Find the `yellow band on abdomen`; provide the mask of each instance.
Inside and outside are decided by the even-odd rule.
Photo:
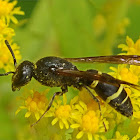
[[[122,92],[123,88],[123,84],[122,86],[121,84],[117,92],[108,97],[107,96],[106,102],[108,103],[112,100],[116,99]]]

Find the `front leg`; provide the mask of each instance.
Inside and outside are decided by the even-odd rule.
[[[31,124],[31,128],[32,127],[38,123],[44,116],[49,110],[51,107],[54,100],[57,95],[61,96],[62,95],[68,91],[68,90],[67,86],[63,86],[61,87],[62,91],[60,92],[55,92],[52,97],[49,103],[47,108],[43,114],[41,116],[35,123]]]

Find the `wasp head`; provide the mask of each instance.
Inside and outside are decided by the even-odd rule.
[[[16,70],[13,75],[12,78],[12,91],[15,91],[17,89],[21,89],[19,88],[25,85],[31,80],[34,70],[34,64],[32,62],[28,61],[23,61],[16,69]]]

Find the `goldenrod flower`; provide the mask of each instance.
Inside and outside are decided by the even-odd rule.
[[[0,19],[6,20],[6,21],[9,25],[10,21],[10,19],[13,23],[17,24],[18,22],[18,20],[13,16],[16,15],[24,15],[24,12],[20,10],[20,7],[18,7],[14,8],[17,3],[17,0],[15,0],[12,2],[11,2],[8,0],[0,0]]]
[[[93,89],[92,92],[100,102],[101,108],[102,117],[106,119],[107,120],[112,120],[109,122],[107,122],[107,124],[109,123],[112,129],[113,128],[115,127],[115,124],[118,124],[127,118],[123,116],[119,113],[113,108],[99,97],[95,92]],[[82,89],[79,93],[79,97],[81,101],[85,103],[87,107],[87,110],[93,110],[97,112],[97,110],[100,114],[99,106],[98,104],[91,96],[87,91],[86,89]],[[103,133],[105,129],[103,127]],[[127,90],[129,90],[128,87]]]
[[[97,17],[95,17],[93,22],[94,32],[97,37],[102,35],[105,31],[107,27],[107,22],[105,17],[103,16],[105,15],[99,14],[97,15],[95,16]]]
[[[8,26],[5,22],[4,20],[0,19],[0,42],[4,41],[5,39],[10,40],[11,40],[11,39],[15,34],[14,29],[13,29],[9,27]]]
[[[103,123],[104,121],[105,125],[105,126],[108,130],[108,122],[100,116],[100,112],[99,111],[89,110],[87,108],[86,104],[84,102],[80,101],[79,102],[75,107],[77,111],[77,113],[75,112],[72,117],[75,122],[71,126],[71,128],[76,129],[80,130],[79,131],[79,132],[76,137],[78,139],[79,139],[85,134],[87,134],[88,138],[88,140],[92,140],[93,136],[95,138],[102,136],[100,137],[104,137],[102,135],[98,135],[99,132],[105,132],[105,129]]]
[[[36,91],[32,91],[34,90],[30,91],[30,95],[25,99],[24,100],[24,104],[18,108],[15,114],[19,113],[22,109],[26,109],[27,111],[25,115],[26,119],[27,118],[32,115],[34,115],[37,121],[43,113],[44,113],[48,102],[46,96],[45,96],[48,91],[49,90],[43,91],[45,92],[40,93]]]
[[[14,68],[14,64],[13,59],[10,52],[4,42],[1,42],[0,45],[0,50],[3,50],[1,51],[0,52],[0,70],[2,68],[6,71],[14,71],[15,69]],[[17,60],[17,61],[21,59],[21,56],[19,51],[19,47],[16,43],[12,43],[12,45],[10,41],[11,47],[14,53]]]
[[[77,95],[74,99],[72,99],[69,106],[67,103],[67,99],[65,94],[63,94],[63,104],[62,106],[62,102],[58,97],[57,99],[53,104],[51,111],[49,111],[49,113],[51,117],[55,117],[52,122],[52,125],[55,125],[58,121],[59,123],[60,129],[63,129],[65,125],[66,130],[67,129],[69,128],[69,124],[72,123],[73,107],[73,106],[76,102],[78,99]],[[50,113],[51,112],[53,113]]]
[[[84,114],[80,120],[76,120],[80,122],[79,123],[73,124],[70,126],[73,128],[79,128],[82,130],[77,134],[76,138],[78,139],[82,137],[84,133],[87,133],[88,137],[89,140],[92,140],[92,134],[94,134],[98,132],[99,128],[99,120],[97,116],[96,116],[94,111],[88,111],[88,112]]]
[[[125,53],[121,53],[121,54],[134,55],[140,55],[140,39],[137,40],[135,44],[134,41],[128,36],[127,35],[126,40],[127,45],[123,44],[121,44],[117,47],[123,49],[121,50],[126,52]]]
[[[137,67],[139,66],[134,66],[126,67],[126,65],[118,65],[118,68],[111,67],[109,68],[115,72],[111,72],[108,74],[110,74],[116,78],[120,79],[121,80],[129,82],[137,85],[138,84],[140,79],[139,78],[139,74],[140,72],[138,67],[136,72],[136,67]],[[131,100],[133,107],[133,117],[138,118],[140,118],[140,111],[139,113],[140,107],[140,100],[139,91],[126,85],[124,85],[124,87],[127,93],[131,99]]]
[[[129,18],[126,17],[122,19],[122,20],[118,25],[117,31],[119,35],[124,35],[126,32],[126,28],[130,23],[130,22]]]
[[[129,67],[131,68],[126,67],[126,65],[125,65],[121,64],[123,65],[118,65],[118,67],[117,68],[113,67],[110,67],[111,70],[115,72],[109,72],[109,74],[110,74],[116,78],[121,80],[129,82],[134,84],[138,84],[138,76],[136,70],[135,72],[135,67],[131,66]]]
[[[19,50],[19,46],[18,48],[17,44],[13,43],[12,37],[15,35],[14,29],[13,29],[8,26],[11,19],[14,23],[16,23],[18,22],[16,18],[13,16],[16,14],[22,15],[25,13],[19,10],[21,9],[19,7],[15,8],[13,7],[15,6],[17,2],[16,0],[12,2],[9,2],[9,0],[0,0],[0,50],[3,50],[0,53],[0,69],[2,68],[6,71],[13,71],[14,66],[13,61],[13,59],[7,47],[4,42],[4,40],[8,40],[8,42],[9,42],[14,53],[17,60],[17,61],[22,58],[21,57]]]
[[[98,104],[91,96],[84,87],[83,89],[79,91],[78,96],[79,94],[79,99],[86,104],[88,109],[91,110],[98,110],[99,108]],[[92,91],[94,95],[98,98],[99,98],[94,90]],[[101,99],[101,105],[103,103]]]
[[[124,64],[126,65],[118,65],[118,67],[117,68],[111,67],[110,69],[114,71],[109,73],[110,74],[116,78],[132,83],[138,85],[138,84],[140,81],[140,68],[139,66],[129,65],[131,66]],[[124,85],[124,87],[131,100],[133,107],[133,120],[135,120],[140,119],[140,95],[138,90],[130,87],[126,85]],[[127,45],[123,44],[119,45],[118,47],[123,49],[121,50],[126,52],[120,54],[135,55],[140,55],[140,39],[137,40],[135,44],[132,39],[127,36],[126,41]],[[124,139],[129,139],[129,137],[127,135],[121,136],[119,132],[116,132],[116,139],[112,139],[115,140]],[[136,140],[140,138],[140,129],[138,129],[138,132],[136,136],[134,136],[132,140]],[[138,126],[140,122],[138,121],[137,120]]]

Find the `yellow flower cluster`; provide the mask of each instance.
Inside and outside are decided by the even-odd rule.
[[[117,33],[120,35],[124,35],[126,32],[126,28],[130,23],[130,22],[129,18],[126,17],[122,19],[122,20],[118,25],[117,29]]]
[[[14,8],[17,3],[17,1],[15,0],[12,2],[11,2],[8,0],[0,0],[0,50],[3,50],[1,51],[0,52],[0,69],[2,68],[6,71],[11,71],[13,68],[13,62],[12,57],[4,42],[6,39],[10,43],[13,51],[14,51],[17,61],[21,59],[21,56],[19,50],[19,46],[18,48],[17,44],[13,43],[12,37],[16,34],[15,33],[14,29],[13,29],[9,27],[10,21],[11,21],[16,24],[19,21],[13,16],[16,15],[22,15],[25,13],[22,11],[20,11],[20,7],[18,7]]]
[[[25,115],[26,119],[27,118],[30,116],[32,115],[30,114],[34,114],[36,119],[38,120],[43,113],[44,113],[48,102],[46,96],[45,96],[47,92],[47,90],[41,93],[40,93],[36,91],[31,90],[28,94],[29,94],[27,98],[24,97],[24,101],[25,99],[24,105],[20,106],[18,109],[15,114],[19,113],[22,109],[26,109],[27,111]]]
[[[132,65],[129,66],[125,64],[121,65],[117,65],[119,66],[117,68],[113,67],[110,67],[110,69],[114,72],[110,72],[109,74],[121,80],[122,80],[138,85],[140,81],[140,66],[136,66]],[[132,119],[137,123],[138,127],[140,122],[138,121],[140,118],[140,95],[138,90],[127,86],[128,85],[124,85],[124,87],[131,100],[133,107],[133,117]],[[140,39],[137,40],[135,44],[131,38],[127,36],[126,39],[126,46],[125,44],[121,44],[117,47],[122,49],[122,51],[126,51],[120,54],[122,55],[140,55]],[[131,139],[136,140],[140,138],[140,135],[139,130],[136,136]],[[116,131],[116,136],[119,135],[118,131],[117,133]],[[129,136],[124,136],[127,137],[128,137]],[[127,139],[129,138],[125,138]]]
[[[100,137],[101,138],[103,139],[104,137],[103,135],[99,136],[98,133],[100,133],[105,132],[105,128],[103,124],[104,122],[106,127],[108,130],[108,122],[100,116],[100,114],[99,110],[96,109],[96,107],[91,109],[82,101],[80,100],[78,96],[77,96],[72,99],[71,98],[70,104],[67,104],[67,99],[65,93],[63,96],[63,101],[59,98],[61,97],[56,97],[56,99],[53,103],[52,107],[50,109],[46,114],[45,117],[49,117],[53,118],[52,121],[52,125],[55,125],[57,122],[59,125],[60,129],[67,129],[71,128],[78,131],[76,138],[79,139],[85,134],[87,134],[89,140],[92,140],[92,137],[96,138],[96,139]],[[25,115],[25,117],[28,117],[32,115],[35,116],[36,120],[40,119],[39,118],[44,112],[48,104],[48,102],[46,96],[45,96],[47,92],[46,91],[43,93],[39,93],[36,91],[31,91],[32,95],[30,95],[26,98],[23,99],[25,100],[22,106],[20,106],[16,112],[16,114],[22,110],[22,109],[26,109],[27,111]]]
[[[109,29],[108,25],[110,26],[110,24],[107,24],[109,21],[109,16],[101,14],[97,14],[94,18],[93,23],[94,32],[96,37],[99,37],[102,36],[106,31],[107,33],[108,27]],[[125,35],[126,31],[126,28],[129,26],[130,22],[129,18],[125,17],[123,19],[119,21],[116,25],[116,34],[119,35]]]
[[[134,84],[138,84],[140,81],[140,67],[138,66],[130,65],[132,66],[124,65],[118,65],[118,68],[111,67],[109,68],[115,72],[110,72],[110,74],[114,76],[116,78],[129,82]],[[140,39],[137,40],[135,44],[132,39],[127,36],[126,41],[127,45],[123,44],[120,44],[118,47],[122,49],[122,51],[126,51],[123,53],[120,54],[127,55],[140,55]],[[139,91],[135,89],[131,89],[130,91],[130,87],[126,87],[126,91],[127,90],[129,95],[131,98],[134,110],[134,117],[140,116],[139,112],[140,108],[140,97],[138,91],[139,93]]]
[[[18,22],[18,20],[13,16],[16,15],[24,15],[24,12],[20,10],[20,7],[18,7],[14,8],[17,3],[17,0],[15,0],[12,2],[9,1],[11,0],[0,0],[0,19],[5,20],[8,25],[10,23],[10,19],[13,23],[17,24]]]

